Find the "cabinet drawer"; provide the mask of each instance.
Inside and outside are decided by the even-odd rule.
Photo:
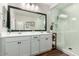
[[[38,35],[36,35],[31,37],[34,39],[37,39],[41,37]]]
[[[46,34],[47,35],[42,35],[39,37],[44,38],[52,38],[52,35]]]
[[[15,37],[3,38],[6,42],[10,42],[23,40],[28,40],[29,39],[30,41],[31,37],[32,36],[27,36],[29,37]]]

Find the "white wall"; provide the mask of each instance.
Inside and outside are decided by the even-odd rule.
[[[7,4],[1,3],[0,4],[0,33],[7,31],[6,30],[6,25],[7,15],[6,12],[7,14],[6,6],[5,5]]]

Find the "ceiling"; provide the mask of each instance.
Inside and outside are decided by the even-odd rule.
[[[40,11],[45,13],[49,11],[49,10],[57,5],[57,3],[35,3],[40,7]]]
[[[40,12],[45,13],[47,13],[51,8],[55,7],[58,3],[33,3],[34,5],[38,5],[39,7]],[[16,7],[20,7],[21,3],[9,3],[9,5],[16,6]]]

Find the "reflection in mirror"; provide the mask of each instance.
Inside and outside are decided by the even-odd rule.
[[[24,10],[15,8],[9,7],[9,11],[10,19],[9,18],[10,24],[10,30],[38,30],[36,31],[40,30],[44,30],[42,31],[46,30],[46,14],[43,14],[35,12],[31,12]],[[7,19],[7,21],[8,21],[8,20]]]

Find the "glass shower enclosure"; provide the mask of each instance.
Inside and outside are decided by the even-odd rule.
[[[57,48],[62,50],[72,55],[79,55],[79,4],[75,3],[67,5],[63,8],[58,7],[61,9],[57,11],[59,11],[59,12],[56,19],[57,26],[56,30],[57,29],[56,33],[57,31]],[[59,3],[59,5],[60,5],[60,4]],[[53,10],[53,9],[52,8],[52,10]]]

